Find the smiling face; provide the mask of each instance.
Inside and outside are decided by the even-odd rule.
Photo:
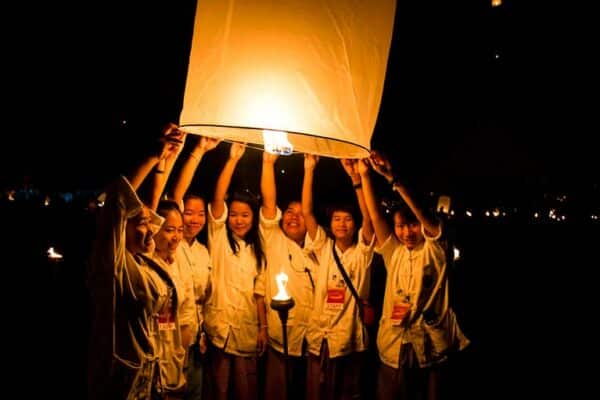
[[[176,210],[171,210],[164,216],[165,220],[155,237],[156,247],[156,251],[164,260],[171,261],[173,260],[178,246],[183,237],[183,220],[180,212]]]
[[[126,249],[133,254],[144,253],[150,251],[153,245],[153,233],[150,227],[150,212],[147,207],[143,207],[142,211],[135,216],[127,220],[126,231]]]
[[[244,239],[246,235],[251,229],[254,216],[252,209],[249,204],[241,201],[235,200],[231,202],[228,217],[228,225],[230,230],[239,238]]]
[[[406,246],[410,251],[424,241],[424,237],[421,230],[421,225],[418,221],[408,218],[397,211],[394,215],[394,232],[399,241],[406,245]]]
[[[294,201],[289,203],[288,207],[283,212],[281,224],[282,229],[287,236],[293,240],[299,243],[304,240],[306,233],[306,226],[301,207],[301,203],[297,201]]]
[[[187,241],[193,240],[203,229],[206,223],[206,214],[205,203],[203,199],[199,197],[191,197],[185,200],[183,213],[184,237]]]
[[[337,210],[332,212],[330,225],[331,231],[336,240],[342,243],[347,243],[349,244],[353,242],[353,238],[356,231],[356,224],[352,214],[346,211]]]

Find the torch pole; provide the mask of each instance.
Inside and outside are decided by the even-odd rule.
[[[289,362],[288,351],[287,328],[287,322],[289,309],[293,307],[295,303],[292,297],[285,300],[278,300],[272,299],[271,304],[271,308],[277,311],[281,322],[282,328],[283,341],[284,359],[284,372],[286,389],[286,399],[290,400],[290,393]]]

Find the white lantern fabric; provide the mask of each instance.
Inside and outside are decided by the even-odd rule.
[[[339,158],[359,158],[367,156],[381,101],[393,29],[396,2],[392,0],[287,0],[269,1],[204,0],[198,1],[180,126],[187,132],[253,144],[263,144],[263,130],[287,132],[294,151]]]

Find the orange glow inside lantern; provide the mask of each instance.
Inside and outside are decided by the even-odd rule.
[[[374,0],[363,2],[344,0],[325,2],[321,0],[239,1],[206,0],[198,2],[180,125],[185,132],[269,147],[267,151],[288,154],[292,151],[342,158],[358,158],[367,156],[381,101],[392,34],[396,4],[395,0]],[[265,132],[286,132],[288,144],[267,146]]]

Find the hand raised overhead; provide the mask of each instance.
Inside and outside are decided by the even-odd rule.
[[[173,123],[169,123],[163,128],[162,135],[159,139],[161,145],[159,158],[162,160],[179,153],[183,147],[184,140],[186,135],[184,131],[179,130],[178,126]]]
[[[370,155],[369,161],[373,169],[378,173],[386,178],[390,182],[394,180],[391,162],[382,154],[373,149]]]

